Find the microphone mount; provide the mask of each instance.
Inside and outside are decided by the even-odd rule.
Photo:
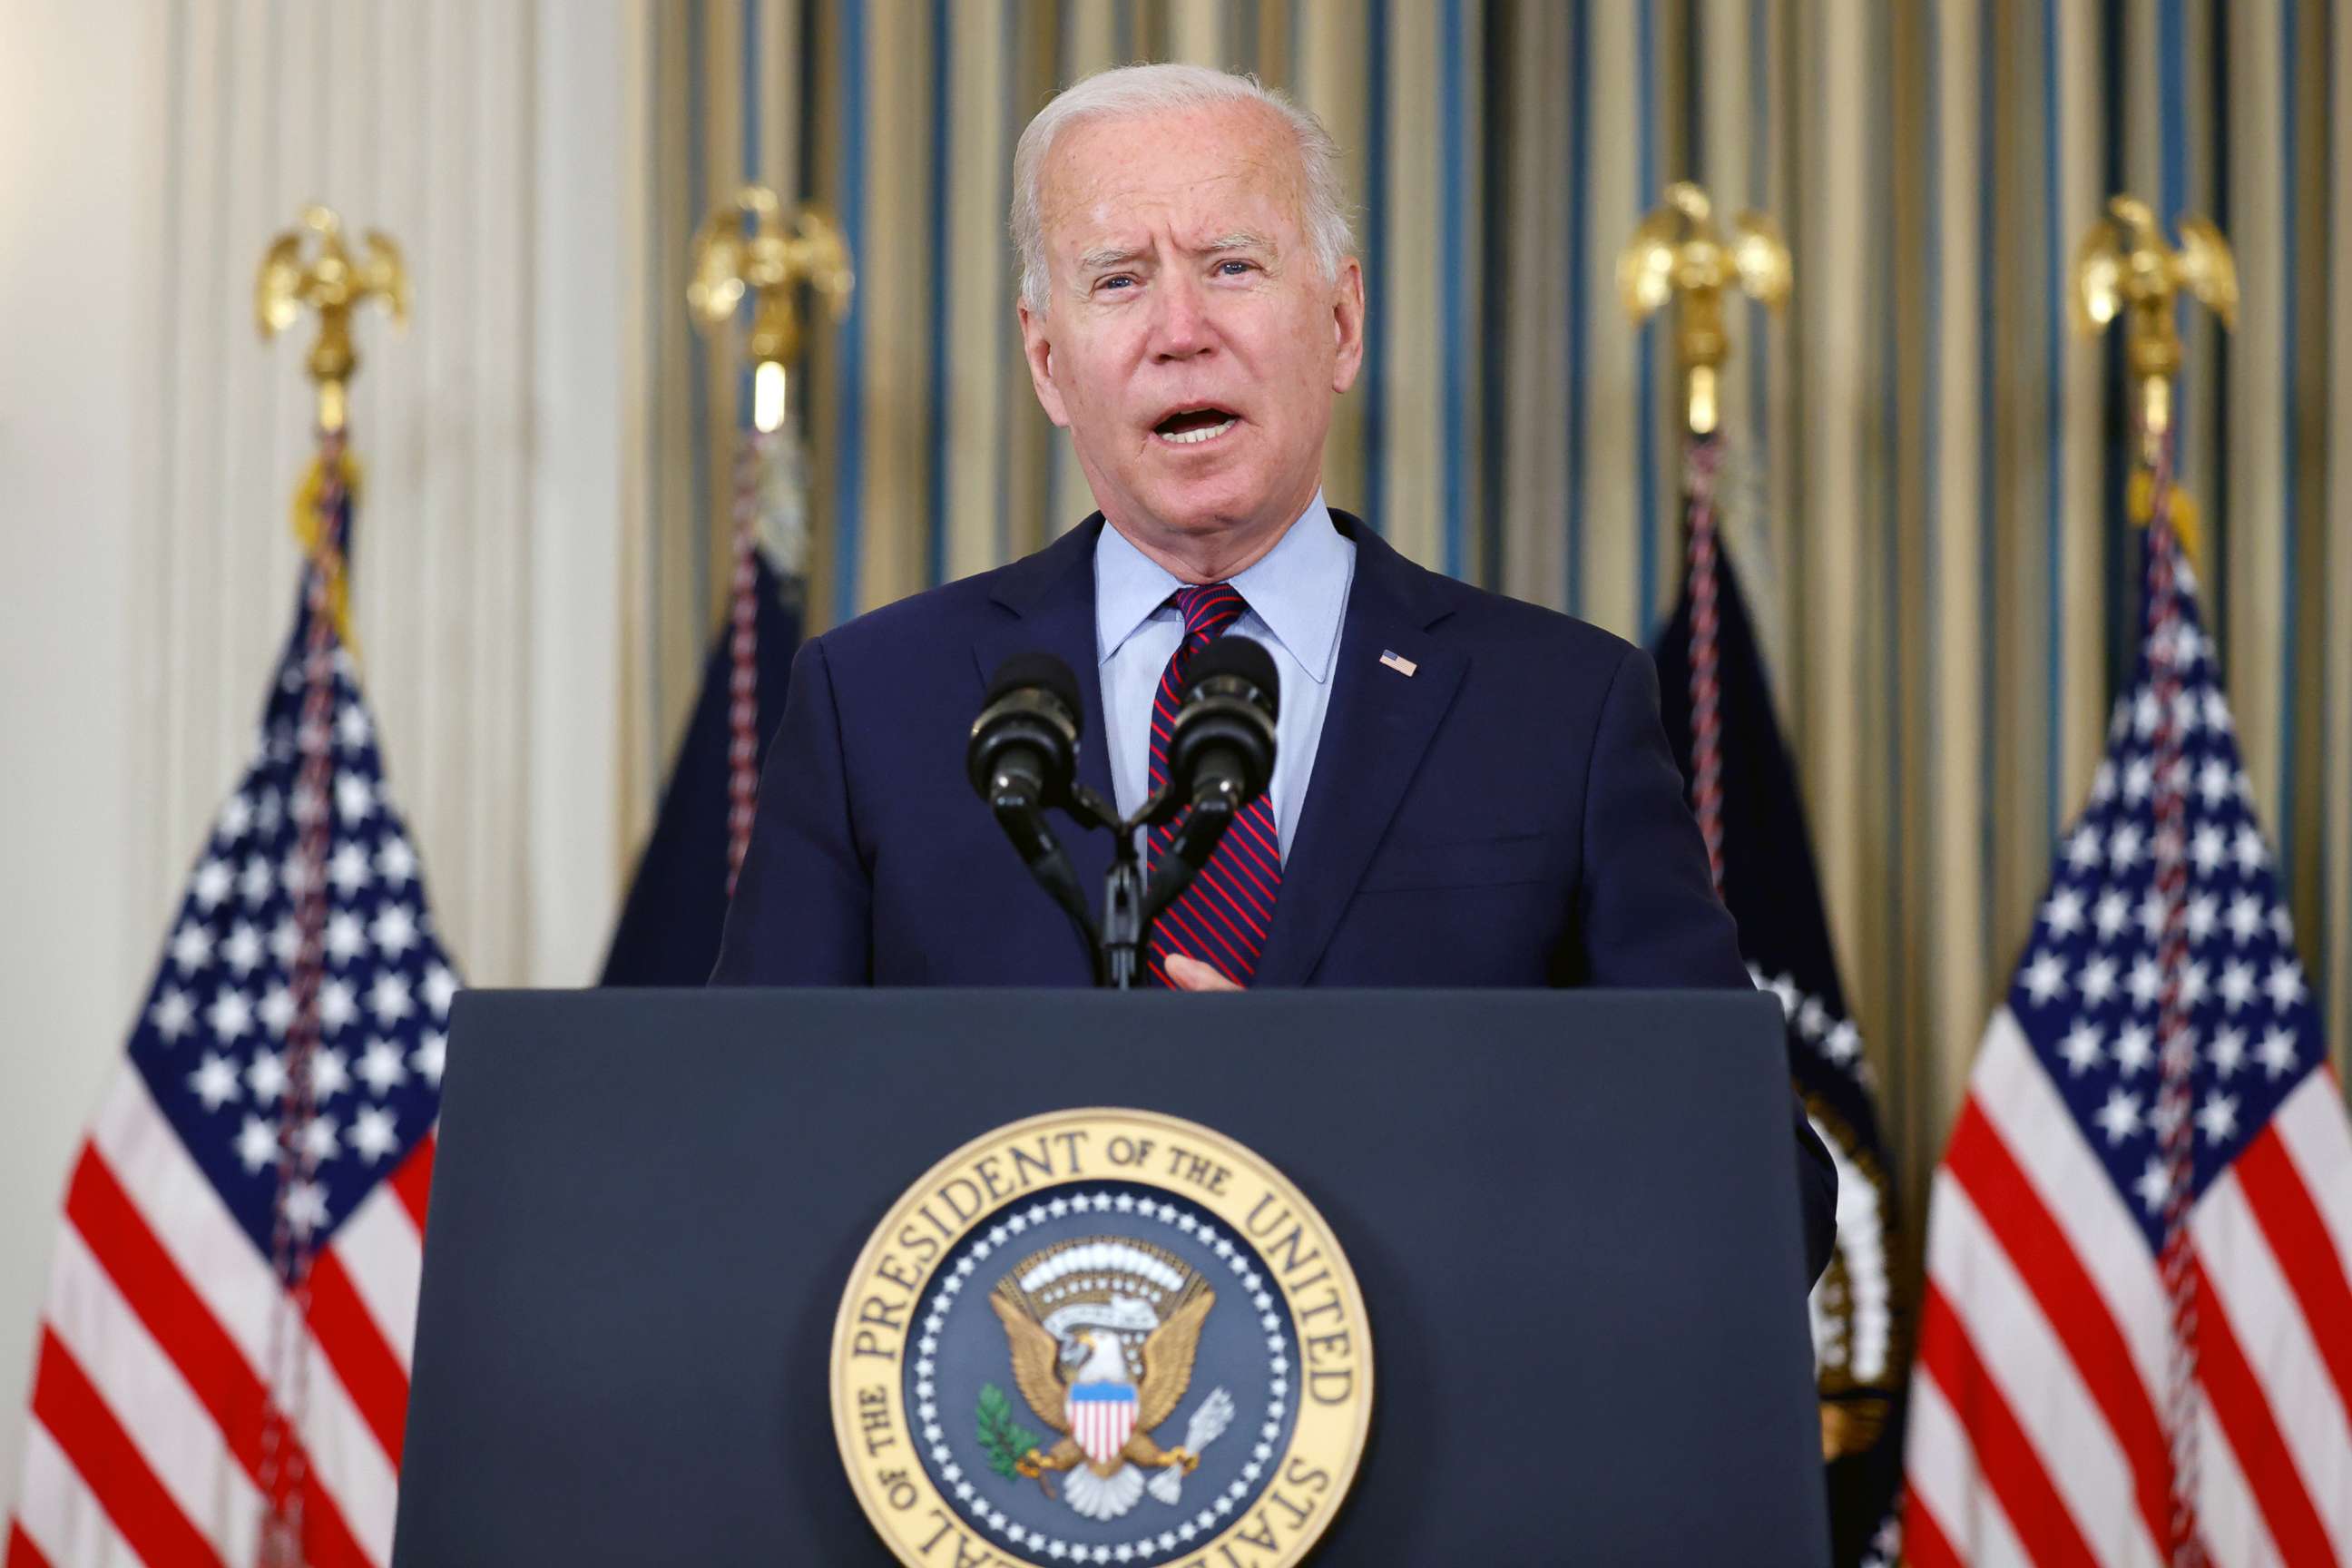
[[[1266,650],[1248,639],[1226,637],[1201,649],[1169,731],[1167,781],[1129,817],[1076,776],[1079,706],[1075,678],[1062,661],[1045,655],[1015,656],[992,680],[989,704],[974,725],[966,760],[972,782],[1035,879],[1071,919],[1087,942],[1097,986],[1131,990],[1142,982],[1145,946],[1153,923],[1207,863],[1240,812],[1267,788],[1272,773],[1278,687]],[[1089,913],[1073,869],[1043,815],[1051,805],[1062,808],[1082,827],[1110,831],[1114,847],[1099,923]],[[1156,868],[1147,871],[1138,847],[1143,829],[1176,825]]]
[[[1205,864],[1247,800],[1225,784],[1204,790],[1189,803],[1166,785],[1130,816],[1122,818],[1098,793],[1084,785],[1074,785],[1065,809],[1084,827],[1109,829],[1113,837],[1113,858],[1107,875],[1103,915],[1098,928],[1087,921],[1096,949],[1097,984],[1112,989],[1132,989],[1141,983],[1143,949],[1153,922]],[[1175,819],[1190,805],[1155,872],[1148,877],[1137,847],[1141,831]]]

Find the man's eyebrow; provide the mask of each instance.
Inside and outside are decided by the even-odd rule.
[[[1149,254],[1149,247],[1127,246],[1104,246],[1083,253],[1077,259],[1078,270],[1091,272],[1112,267],[1129,265]],[[1275,247],[1270,239],[1253,231],[1235,231],[1209,240],[1198,247],[1197,254],[1217,254],[1245,250],[1273,250]]]

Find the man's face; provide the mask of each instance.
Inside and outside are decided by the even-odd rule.
[[[1244,103],[1155,116],[1085,121],[1063,132],[1043,171],[1041,216],[1049,268],[1049,303],[1043,314],[1020,310],[1024,343],[1038,397],[1054,423],[1066,427],[1098,505],[1129,533],[1162,541],[1287,525],[1317,489],[1333,397],[1351,385],[1361,360],[1361,272],[1351,258],[1332,279],[1322,276],[1302,228],[1301,171],[1294,137],[1276,113],[1262,105]]]

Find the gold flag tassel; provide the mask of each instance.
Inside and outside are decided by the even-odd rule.
[[[310,566],[324,574],[326,608],[338,643],[357,658],[359,651],[349,612],[349,579],[344,535],[351,509],[355,506],[362,486],[360,462],[344,448],[339,433],[331,437],[321,431],[321,450],[307,466],[289,509],[290,529]],[[329,484],[330,458],[326,449],[331,439],[333,483]]]

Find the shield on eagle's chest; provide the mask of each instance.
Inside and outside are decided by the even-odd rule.
[[[1108,1383],[1082,1383],[1071,1386],[1066,1406],[1071,1436],[1089,1459],[1097,1465],[1109,1465],[1122,1452],[1134,1428],[1137,1411],[1137,1392],[1131,1385]]]

